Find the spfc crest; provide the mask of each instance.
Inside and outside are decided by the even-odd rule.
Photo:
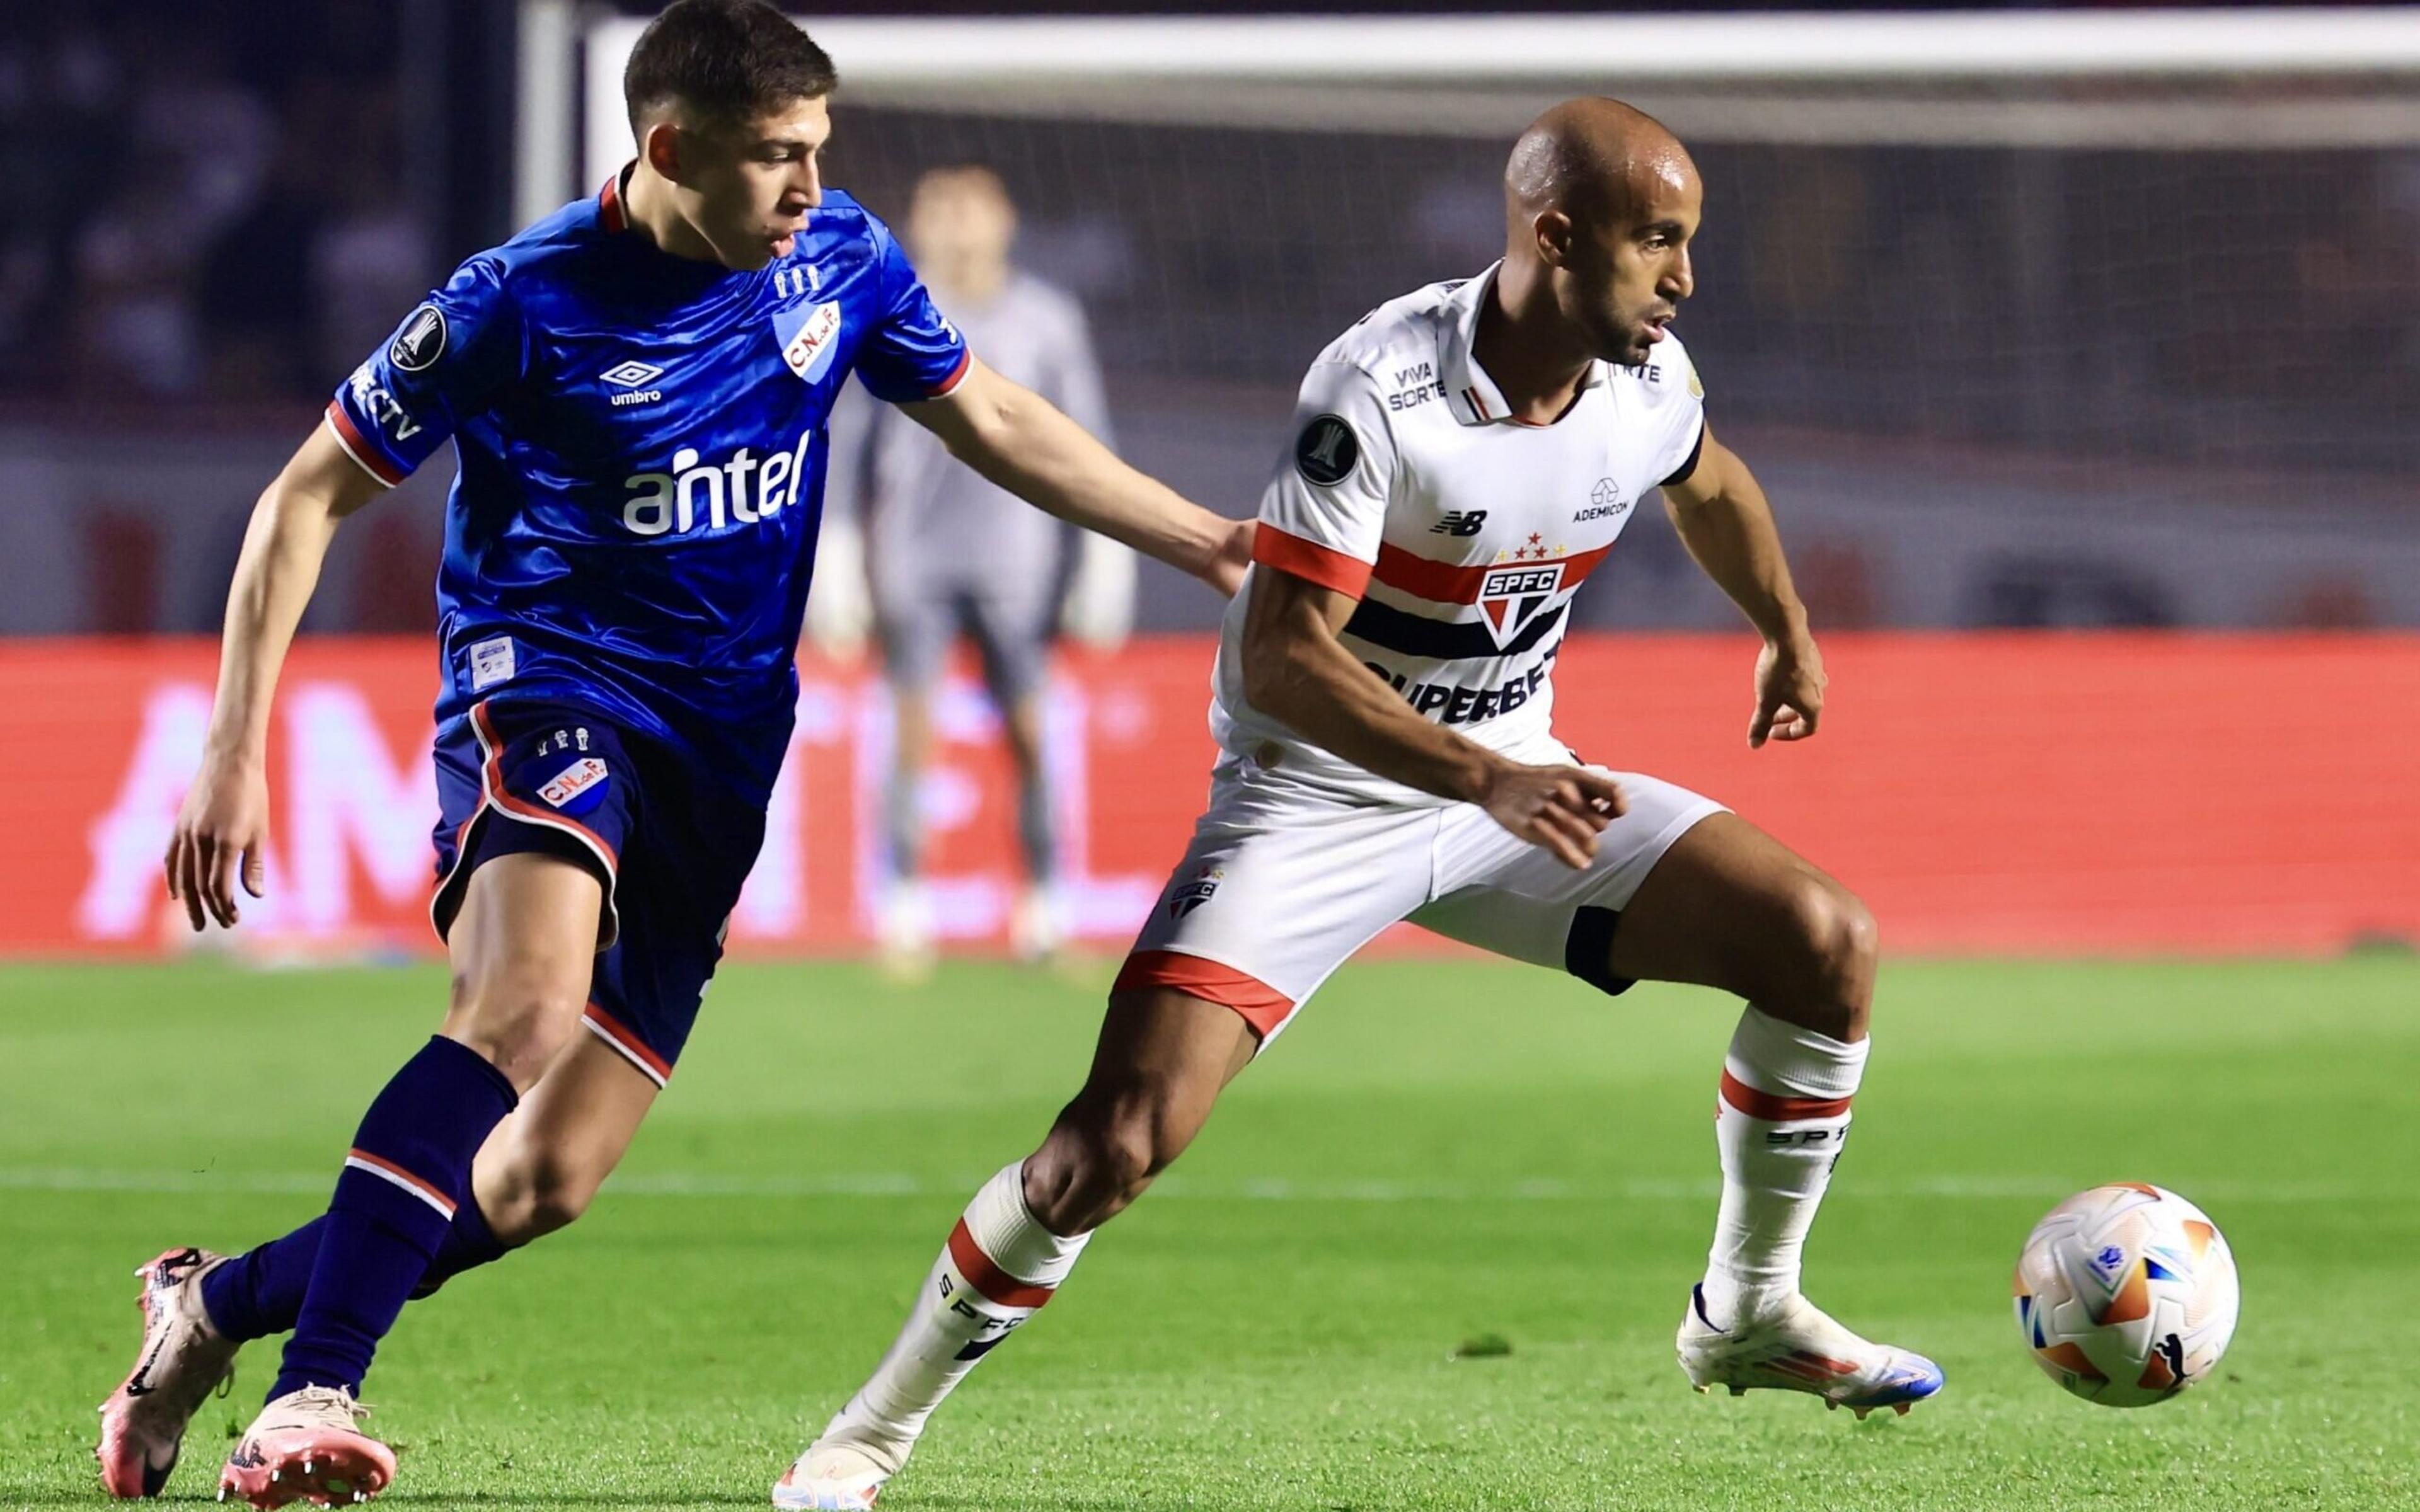
[[[1171,890],[1169,903],[1171,918],[1182,918],[1209,901],[1217,890],[1224,872],[1213,865],[1205,864],[1200,868],[1192,877],[1179,884]]]
[[[1564,563],[1559,561],[1543,563],[1512,564],[1490,568],[1484,575],[1477,605],[1498,647],[1510,645],[1518,635],[1559,593],[1564,583]]]
[[[830,372],[838,350],[842,322],[841,306],[836,302],[823,302],[778,310],[770,317],[782,345],[784,363],[799,379],[813,384]]]

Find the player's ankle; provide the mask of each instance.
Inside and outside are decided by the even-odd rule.
[[[822,1449],[845,1447],[860,1452],[887,1473],[896,1473],[907,1460],[920,1435],[918,1428],[880,1422],[866,1411],[861,1400],[854,1400],[829,1423],[813,1447]]]
[[[1794,1282],[1765,1277],[1748,1278],[1733,1276],[1718,1271],[1710,1271],[1696,1290],[1702,1319],[1712,1327],[1727,1333],[1771,1319],[1784,1311],[1799,1292]]]

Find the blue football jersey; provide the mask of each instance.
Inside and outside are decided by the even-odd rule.
[[[671,255],[628,226],[619,175],[594,198],[575,203],[460,266],[337,391],[325,420],[348,452],[381,483],[397,484],[451,438],[458,454],[438,585],[444,681],[436,710],[441,725],[496,696],[578,700],[676,747],[712,756],[738,781],[768,790],[787,743],[797,685],[794,662],[824,497],[827,415],[850,371],[878,398],[906,403],[948,393],[970,361],[961,336],[937,310],[887,226],[845,193],[829,191],[787,256],[751,272]]]

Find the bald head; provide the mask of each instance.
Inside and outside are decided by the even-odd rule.
[[[1590,97],[1566,100],[1542,115],[1517,140],[1505,168],[1508,245],[1498,285],[1509,309],[1559,326],[1567,347],[1628,366],[1643,363],[1695,285],[1687,244],[1697,232],[1702,208],[1699,172],[1680,142],[1655,119],[1617,100]]]
[[[1578,224],[1596,224],[1637,212],[1642,207],[1695,186],[1698,171],[1677,138],[1655,119],[1621,101],[1604,97],[1583,97],[1564,101],[1544,114],[1526,130],[1513,147],[1504,174],[1508,218],[1514,239],[1525,239],[1540,212],[1558,209]]]

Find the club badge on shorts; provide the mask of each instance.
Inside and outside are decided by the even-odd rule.
[[[1171,892],[1169,905],[1171,918],[1182,918],[1208,902],[1217,890],[1223,876],[1223,870],[1206,862],[1188,879],[1177,885]]]
[[[584,726],[574,731],[561,730],[540,738],[535,752],[516,770],[511,786],[534,794],[551,808],[572,818],[593,812],[605,800],[612,777],[603,756],[590,752],[590,733]]]

